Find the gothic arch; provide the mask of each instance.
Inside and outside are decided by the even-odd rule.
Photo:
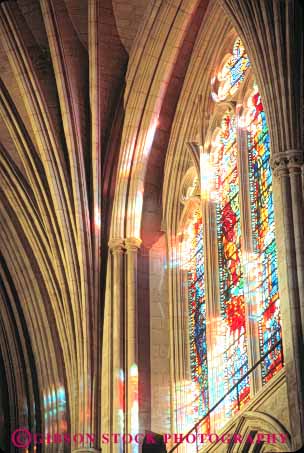
[[[130,54],[130,67],[135,66],[132,61],[136,61],[137,71],[128,71],[126,91],[124,99],[125,123],[118,167],[118,176],[113,209],[113,220],[110,237],[114,239],[128,237],[140,238],[140,232],[144,181],[147,162],[157,128],[166,128],[166,113],[163,118],[164,124],[161,124],[162,120],[161,111],[163,102],[167,89],[170,89],[170,81],[176,64],[181,65],[179,52],[182,48],[183,40],[190,24],[198,10],[203,8],[204,2],[189,0],[183,0],[172,8],[165,3],[161,5],[156,5],[153,12],[143,25],[136,39],[144,42],[145,53],[142,52],[143,45],[137,48]],[[162,25],[160,29],[154,29],[156,22],[151,22],[156,16]],[[159,44],[156,49],[153,38],[158,40]]]
[[[178,109],[174,121],[166,158],[163,194],[163,223],[169,238],[174,238],[177,233],[174,229],[172,220],[179,215],[176,193],[170,189],[178,184],[184,170],[182,164],[184,157],[184,149],[183,144],[188,142],[199,143],[204,143],[214,119],[210,114],[210,101],[208,95],[210,90],[209,81],[221,53],[219,42],[222,43],[230,27],[228,18],[219,14],[218,4],[210,3],[206,22],[201,32],[198,36],[183,89],[179,101]],[[174,297],[179,307],[177,298],[179,282],[174,268],[169,274],[170,297]],[[280,277],[282,281],[282,297],[285,301],[290,295],[286,290],[284,279],[284,268],[287,262],[283,252],[280,256]],[[302,162],[301,152],[294,151],[294,158],[291,151],[289,157],[282,157],[291,168],[293,161],[299,176],[299,168]],[[176,337],[175,326],[178,309],[171,308],[170,319],[172,332],[171,343],[183,341]],[[179,377],[175,376],[178,370],[184,370],[176,356],[172,367],[175,371],[174,381],[185,382],[186,378],[182,371]],[[285,326],[290,325],[288,303],[284,303],[283,314]],[[169,255],[172,254],[174,261],[179,259],[174,247],[174,242],[169,240]],[[278,226],[277,235],[279,243],[283,243],[283,227],[282,223]],[[276,181],[274,190],[277,197],[276,206],[280,206],[282,202],[279,198],[280,189]],[[289,337],[290,330],[285,328],[286,335],[285,344],[298,341]],[[271,133],[272,143],[272,155],[276,155],[277,151],[273,145],[277,141]],[[278,126],[270,121],[269,128],[273,127],[275,131]],[[299,210],[302,202],[300,199],[295,210]],[[280,123],[281,130],[288,126]],[[259,77],[260,82],[263,86],[263,78]],[[300,184],[300,179],[297,175],[297,184]],[[281,219],[276,211],[276,219]],[[301,193],[302,188],[298,187],[297,191]],[[216,29],[211,25],[216,22]],[[302,260],[299,256],[299,267]],[[298,374],[295,368],[292,373]],[[183,406],[184,402],[180,400],[180,405]],[[299,296],[295,294],[295,302]],[[253,40],[250,45],[255,45]],[[269,29],[273,26],[269,23]],[[295,445],[299,442],[295,439]],[[258,67],[254,65],[254,70]],[[274,106],[274,97],[272,101]]]
[[[258,446],[260,452],[280,452],[284,453],[292,450],[290,435],[282,425],[275,418],[270,415],[262,413],[258,411],[253,412],[247,411],[242,414],[234,431],[234,435],[239,435],[242,440],[242,443],[231,443],[226,452],[233,453],[237,453],[240,449],[244,450],[249,436],[250,436],[250,446],[248,452],[254,452]],[[276,436],[276,443],[267,443],[267,434]],[[259,432],[261,435],[261,440],[256,439]]]
[[[208,142],[213,123],[210,80],[225,57],[235,36],[240,36],[249,55],[265,106],[271,136],[275,202],[279,209],[277,229],[284,334],[285,366],[291,417],[290,432],[294,449],[300,447],[304,432],[303,361],[304,302],[303,164],[303,10],[299,0],[282,1],[204,0],[89,0],[0,0],[0,118],[0,219],[1,265],[0,349],[3,355],[13,423],[22,422],[22,403],[14,400],[16,391],[38,408],[29,415],[29,424],[43,427],[43,412],[51,424],[59,423],[64,398],[67,410],[65,421],[72,432],[95,432],[97,440],[89,445],[97,449],[100,431],[118,432],[123,428],[130,431],[138,402],[136,398],[139,382],[142,377],[148,390],[150,385],[147,369],[140,368],[138,347],[140,343],[136,316],[137,300],[146,310],[149,299],[142,289],[149,277],[149,253],[159,238],[163,239],[160,255],[168,248],[175,260],[179,260],[180,220],[184,208],[179,191],[184,173],[194,165],[197,172],[201,147]],[[171,393],[181,407],[188,403],[182,388],[189,378],[186,348],[180,333],[185,321],[181,299],[181,281],[176,269],[165,269],[171,264],[161,255],[154,279],[161,266],[163,280],[167,271],[171,304],[168,322],[171,329]],[[141,421],[143,430],[150,423],[146,401]],[[173,406],[169,402],[172,430],[176,429]],[[151,320],[147,309],[144,328]],[[146,338],[145,352],[152,346]],[[176,381],[182,384],[175,393]],[[46,393],[50,402],[43,402]],[[190,206],[194,199],[185,202]]]

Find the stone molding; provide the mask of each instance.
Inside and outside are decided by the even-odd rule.
[[[272,157],[271,161],[271,165],[273,172],[275,176],[283,176],[289,174],[291,169],[293,173],[298,172],[300,173],[304,162],[303,155],[303,150],[299,149],[291,149],[283,152],[278,153]]]
[[[108,243],[108,248],[109,246],[110,251],[112,251],[112,253],[122,253],[124,250],[124,242],[121,238],[118,238],[114,239],[110,239]]]
[[[129,237],[131,238],[126,238],[124,241],[127,252],[132,251],[137,251],[140,247],[142,242],[141,239],[133,237]]]
[[[200,155],[202,146],[199,142],[195,142],[194,141],[190,142],[187,142],[187,148],[190,157],[195,167],[196,171],[199,176],[200,172]]]
[[[120,239],[122,238],[114,238],[109,240],[108,245],[109,249],[114,253],[126,251],[136,251],[141,247],[142,241],[141,239],[133,237],[129,237],[131,238]]]

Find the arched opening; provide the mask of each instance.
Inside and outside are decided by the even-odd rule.
[[[173,263],[169,272],[169,281],[176,290],[170,302],[174,314],[172,328],[174,346],[183,351],[182,356],[172,358],[174,370],[182,370],[173,379],[173,393],[175,425],[178,429],[189,429],[200,419],[199,431],[203,433],[211,429],[217,431],[222,429],[252,402],[263,388],[283,367],[282,337],[272,180],[270,161],[270,140],[264,108],[248,55],[240,38],[230,31],[223,47],[216,55],[209,85],[203,84],[201,90],[208,90],[209,96],[199,96],[197,111],[188,121],[196,125],[198,139],[178,150],[174,160],[176,192],[169,196],[170,182],[165,188],[165,216],[167,224],[169,262]],[[183,339],[178,331],[180,323],[186,328],[187,338]],[[169,173],[170,160],[169,155],[166,168]],[[197,203],[189,202],[195,198]]]

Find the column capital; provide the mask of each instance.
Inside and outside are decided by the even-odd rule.
[[[275,154],[271,159],[271,165],[273,172],[275,176],[282,176],[286,175],[290,173],[290,171],[295,173],[298,172],[300,173],[304,162],[303,155],[303,150],[299,149],[291,149]]]
[[[125,247],[127,251],[137,251],[140,247],[142,242],[141,239],[133,237],[129,237],[131,238],[127,238],[123,241],[125,242]]]
[[[124,249],[124,244],[123,239],[119,238],[113,238],[109,240],[108,245],[109,249],[113,252],[111,253],[122,253]]]

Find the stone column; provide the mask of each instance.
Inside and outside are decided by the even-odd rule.
[[[281,195],[281,206],[276,207],[280,212],[281,217],[277,221],[282,222],[283,232],[283,242],[285,258],[282,264],[284,273],[282,277],[281,304],[284,354],[291,425],[291,435],[294,448],[299,448],[303,443],[304,423],[304,404],[303,391],[304,387],[303,336],[304,308],[303,301],[304,297],[303,276],[304,243],[303,226],[303,200],[301,168],[303,164],[303,150],[289,150],[277,154],[272,159],[272,167],[275,175],[278,179]]]
[[[125,238],[126,258],[126,291],[125,312],[126,316],[125,323],[125,334],[126,342],[125,346],[126,388],[126,421],[125,428],[126,433],[134,435],[138,433],[139,425],[138,390],[138,333],[137,310],[137,256],[141,241],[136,238]],[[126,444],[125,450],[129,453],[134,453],[138,451],[138,445],[134,442]]]
[[[110,366],[111,380],[111,401],[112,407],[110,407],[111,414],[110,429],[112,434],[123,434],[125,421],[124,418],[125,414],[124,393],[125,380],[124,371],[124,333],[123,329],[124,319],[124,306],[123,302],[124,296],[124,250],[122,240],[110,240],[109,245],[111,253],[111,324],[110,328],[111,336],[110,340],[111,342]],[[117,444],[111,441],[109,444],[109,452],[123,451],[123,445],[121,441]]]

